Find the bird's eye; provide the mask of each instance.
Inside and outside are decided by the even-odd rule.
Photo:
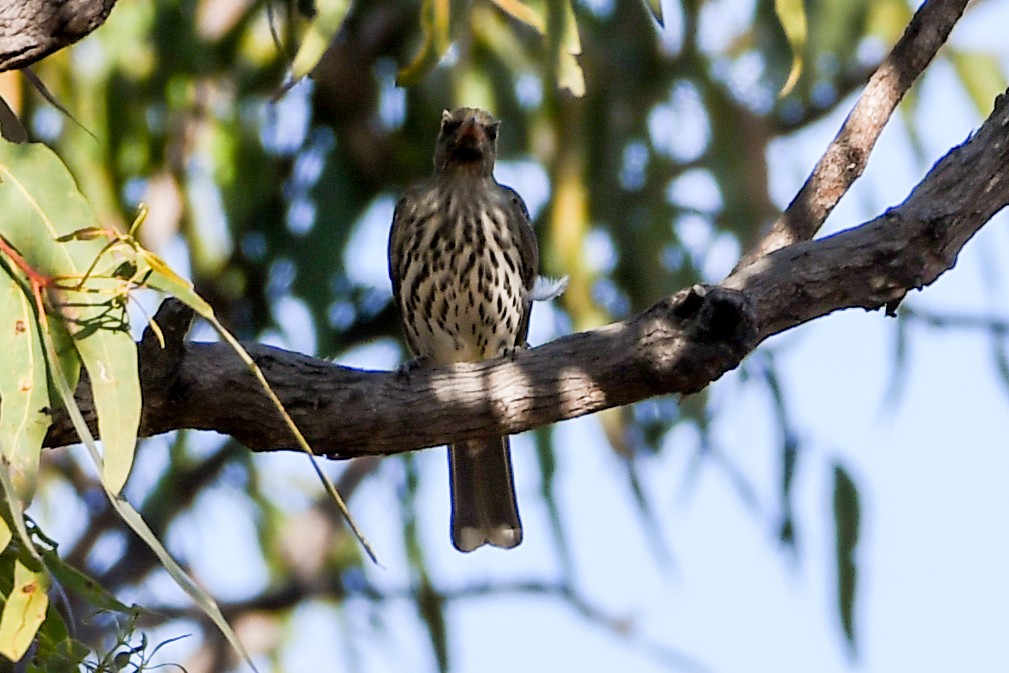
[[[450,121],[445,121],[442,125],[442,133],[444,136],[448,136],[452,135],[461,127],[462,123],[461,121],[452,120]]]
[[[496,140],[498,132],[499,124],[492,124],[492,125],[485,127],[485,133],[488,139],[492,141]]]

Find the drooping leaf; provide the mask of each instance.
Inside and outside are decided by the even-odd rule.
[[[569,90],[572,95],[579,98],[583,97],[585,93],[585,84],[584,73],[578,60],[582,52],[579,32],[573,7],[572,2],[564,2],[565,14],[564,29],[557,68],[558,85]]]
[[[422,44],[409,64],[398,71],[396,82],[398,86],[409,87],[421,81],[440,59],[449,45],[450,11],[448,0],[424,0],[421,9],[420,19],[422,31]]]
[[[14,662],[21,660],[34,638],[45,618],[48,603],[46,574],[42,571],[35,571],[23,564],[19,558],[14,561],[14,579],[13,586],[6,600],[0,620],[0,654]]]
[[[807,21],[805,11],[804,0],[775,0],[774,5],[775,11],[792,51],[792,63],[788,78],[779,93],[779,97],[784,97],[791,92],[802,73],[803,63],[807,40]]]
[[[439,671],[445,673],[449,670],[448,663],[447,635],[445,620],[444,598],[433,586],[426,574],[421,579],[416,595],[417,608],[426,628],[437,663]]]
[[[555,547],[559,555],[562,568],[565,575],[569,577],[574,568],[571,550],[565,531],[560,512],[556,490],[556,456],[553,444],[553,433],[546,428],[538,428],[535,432],[535,439],[536,455],[539,469],[537,471],[541,478],[541,494],[546,505],[550,522]]]
[[[326,50],[339,32],[350,6],[350,0],[317,0],[316,4],[317,12],[312,21],[293,60],[292,67],[292,77],[295,82],[313,70]]]
[[[838,610],[840,621],[851,653],[855,655],[857,647],[854,623],[854,604],[856,593],[858,573],[857,559],[855,554],[859,539],[860,525],[860,503],[857,488],[850,475],[842,466],[835,464],[834,469],[833,500],[836,540],[837,588]]]
[[[8,464],[17,496],[23,503],[30,503],[34,494],[42,442],[50,424],[48,376],[38,332],[34,309],[21,284],[0,268],[0,352],[4,355],[0,368],[0,448]]]
[[[135,345],[129,332],[124,298],[116,293],[120,283],[110,274],[119,264],[118,255],[100,239],[78,238],[60,241],[61,237],[97,225],[93,212],[61,160],[43,144],[13,144],[0,141],[0,211],[6,213],[0,231],[34,269],[55,281],[48,294],[49,301],[72,335],[75,347],[89,373],[103,446],[102,479],[115,494],[123,487],[132,463],[140,414],[141,402]]]

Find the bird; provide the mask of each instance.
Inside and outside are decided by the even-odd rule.
[[[435,149],[433,175],[407,189],[395,207],[389,241],[389,273],[407,344],[419,363],[442,364],[479,361],[510,354],[525,348],[533,299],[556,297],[565,281],[544,281],[538,274],[538,244],[525,203],[515,190],[497,182],[493,174],[501,122],[485,111],[471,106],[443,111]],[[468,553],[486,544],[507,549],[521,544],[523,534],[514,487],[509,441],[506,436],[460,441],[449,446],[452,543],[458,550]]]

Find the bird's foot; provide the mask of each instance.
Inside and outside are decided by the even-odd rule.
[[[414,371],[430,364],[430,358],[427,356],[421,355],[401,364],[396,371],[397,379],[409,381],[411,375]]]

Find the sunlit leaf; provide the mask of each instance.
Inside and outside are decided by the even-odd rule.
[[[0,552],[4,551],[10,543],[13,534],[6,520],[2,517],[0,517]]]
[[[300,79],[313,70],[339,31],[350,6],[350,0],[316,0],[317,12],[311,23],[293,60],[292,67],[292,76],[294,80]]]
[[[0,367],[0,447],[7,462],[18,498],[25,503],[29,503],[34,494],[42,442],[50,423],[48,377],[33,307],[22,286],[0,268],[0,353],[4,354]]]
[[[59,281],[49,293],[49,298],[73,337],[75,347],[89,373],[100,433],[103,439],[104,459],[101,463],[103,481],[116,493],[122,488],[132,464],[141,404],[135,345],[129,332],[124,300],[113,293],[118,281],[100,283],[101,277],[117,265],[117,257],[101,240],[74,238],[60,243],[59,237],[96,226],[93,212],[61,160],[45,145],[0,143],[0,211],[6,213],[0,231],[38,272]],[[87,277],[95,280],[77,288]]]
[[[838,612],[845,637],[852,652],[856,651],[856,636],[854,626],[854,603],[856,594],[858,570],[856,554],[860,530],[860,502],[857,488],[847,471],[839,465],[834,466],[833,504],[836,538],[837,588]]]
[[[557,66],[558,85],[569,90],[572,95],[579,98],[585,95],[585,85],[584,74],[578,59],[582,52],[580,38],[576,19],[571,2],[564,2],[565,14],[564,31],[561,43],[560,60]]]
[[[779,98],[788,95],[797,83],[802,71],[807,39],[807,21],[805,11],[804,0],[775,0],[774,5],[775,11],[792,51],[792,65],[787,79],[779,94]]]
[[[541,14],[520,0],[490,0],[500,9],[515,19],[533,28],[541,35],[545,33],[545,20]]]
[[[45,617],[48,605],[46,576],[44,572],[31,570],[18,559],[14,563],[14,582],[10,593],[7,597],[0,620],[0,654],[12,661],[19,661],[28,649]]]

